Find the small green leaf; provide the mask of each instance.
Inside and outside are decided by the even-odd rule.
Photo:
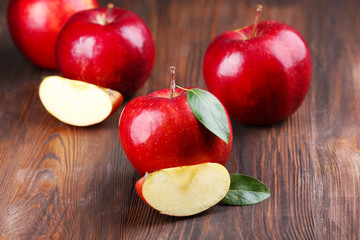
[[[209,92],[198,88],[193,88],[188,91],[187,96],[187,100],[196,118],[209,130],[216,135],[221,139],[228,144],[230,132],[230,128],[225,110],[219,100],[213,95]]]
[[[255,204],[260,202],[270,197],[271,194],[267,187],[260,181],[255,178],[246,175],[238,174],[231,174],[231,183],[230,188],[226,196],[222,199],[221,203],[228,205],[238,205],[238,206]]]

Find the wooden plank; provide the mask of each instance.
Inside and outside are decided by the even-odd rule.
[[[268,200],[255,205],[243,207],[216,206],[205,212],[193,217],[179,218],[161,215],[141,201],[133,187],[139,176],[128,161],[122,149],[117,130],[121,109],[101,124],[92,127],[78,128],[61,123],[46,112],[38,97],[38,86],[44,76],[58,73],[37,68],[28,62],[13,45],[6,24],[6,1],[0,1],[0,235],[0,239],[357,239],[359,235],[360,193],[360,19],[357,13],[360,3],[356,0],[305,1],[264,0],[263,20],[274,19],[284,22],[296,28],[308,42],[313,58],[313,77],[311,87],[303,104],[297,112],[285,121],[271,126],[257,127],[247,126],[233,121],[234,139],[233,148],[226,167],[233,173],[237,172],[253,176],[264,182],[273,194]],[[135,97],[169,86],[169,65],[177,67],[177,83],[182,86],[196,86],[206,88],[202,74],[202,60],[208,44],[218,33],[252,24],[255,14],[254,3],[249,1],[215,0],[124,1],[114,3],[135,12],[148,24],[156,44],[156,63],[148,81]],[[100,0],[100,5],[106,6],[106,1]],[[123,106],[132,99],[127,99]]]

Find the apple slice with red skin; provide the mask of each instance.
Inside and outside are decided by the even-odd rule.
[[[230,184],[230,176],[227,170],[223,165],[216,163],[204,163],[200,164],[163,169],[149,174],[147,174],[137,181],[135,188],[140,197],[149,205],[163,214],[168,215],[181,217],[194,215],[204,211],[215,205],[223,199],[229,190]]]
[[[101,122],[108,117],[119,108],[123,101],[123,97],[121,93],[110,89],[100,87],[83,81],[73,80],[57,76],[50,76],[44,78],[39,87],[39,95],[42,103],[48,112],[61,121],[68,124],[76,126],[90,126]]]

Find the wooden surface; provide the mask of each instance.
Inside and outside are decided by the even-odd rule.
[[[309,45],[313,59],[313,78],[307,97],[299,110],[284,122],[266,127],[252,127],[233,122],[234,140],[232,152],[226,166],[230,172],[247,174],[258,178],[268,186],[273,194],[269,199],[259,204],[243,207],[216,206],[197,216],[182,218],[169,217],[160,214],[143,203],[134,190],[134,185],[139,176],[128,161],[122,149],[118,135],[117,126],[121,109],[104,122],[93,127],[79,128],[63,124],[47,113],[39,101],[38,87],[42,77],[58,72],[39,69],[30,64],[15,48],[10,38],[6,23],[6,7],[9,0],[0,0],[0,239],[358,239],[360,226],[360,21],[359,12],[360,0],[301,1],[269,0],[262,1],[264,8],[262,20],[274,19],[291,25],[303,35]],[[255,2],[246,0],[206,0],[113,1],[117,6],[134,11],[147,23],[153,35],[157,49],[155,67],[146,85],[138,92],[137,97],[169,86],[168,68],[171,64],[177,67],[177,81],[178,85],[205,87],[202,75],[202,59],[208,44],[218,33],[252,24],[255,14]],[[100,1],[104,7],[108,1]]]

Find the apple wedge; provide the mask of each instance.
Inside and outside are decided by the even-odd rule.
[[[197,214],[206,210],[215,205],[223,199],[229,190],[230,184],[230,176],[227,170],[223,165],[216,163],[203,163],[195,165],[170,168],[163,169],[146,175],[137,181],[135,188],[141,198],[149,205],[163,214],[174,216],[189,216]]]
[[[104,120],[119,108],[123,101],[123,96],[118,92],[110,89],[104,88],[88,83],[76,80],[69,79],[58,76],[48,76],[43,79],[39,88],[39,93],[40,99],[46,110],[56,118],[65,123],[76,126],[90,126],[101,122]]]

